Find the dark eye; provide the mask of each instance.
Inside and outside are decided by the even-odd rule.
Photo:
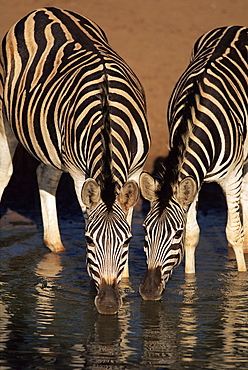
[[[86,240],[87,244],[92,245],[94,245],[94,243],[92,239],[88,236],[86,236]]]
[[[178,239],[182,236],[183,230],[181,229],[182,230],[178,230],[175,235],[174,237]]]
[[[128,245],[130,243],[131,239],[131,237],[127,239],[124,243],[124,245]]]

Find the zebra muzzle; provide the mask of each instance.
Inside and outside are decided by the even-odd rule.
[[[151,269],[147,269],[147,271],[145,275],[139,288],[139,291],[141,295],[144,300],[160,300],[164,291],[165,287],[165,285],[162,278],[161,270],[161,266]]]
[[[99,291],[95,299],[95,304],[99,313],[102,314],[116,314],[121,306],[122,306],[122,299],[119,293],[118,285],[115,279],[111,285],[107,283],[104,278],[103,278],[99,286]]]

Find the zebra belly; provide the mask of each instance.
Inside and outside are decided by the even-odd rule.
[[[61,135],[58,126],[55,122],[55,105],[50,104],[42,105],[45,99],[38,99],[37,92],[38,88],[35,93],[34,91],[28,92],[24,89],[17,94],[16,95],[16,99],[10,100],[8,96],[14,95],[14,83],[13,85],[6,83],[4,97],[7,119],[17,139],[27,151],[39,161],[45,164],[64,171],[65,170],[62,159],[61,140]]]
[[[30,124],[29,129],[30,134],[29,139],[24,133],[21,125],[14,125],[10,124],[13,130],[17,139],[20,143],[27,151],[30,154],[34,157],[40,162],[66,172],[66,169],[61,160],[61,153],[57,152],[54,147],[51,139],[47,141],[45,146],[43,139],[39,142],[39,141],[34,134],[33,136],[34,130]]]

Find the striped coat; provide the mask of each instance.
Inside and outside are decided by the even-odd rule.
[[[178,81],[172,93],[168,109],[168,120],[170,135],[170,149],[168,157],[161,164],[161,170],[153,178],[144,172],[141,178],[141,189],[144,196],[152,202],[151,209],[144,223],[146,231],[146,246],[148,270],[140,289],[142,296],[146,299],[160,299],[166,283],[175,266],[180,263],[185,250],[185,273],[195,273],[194,251],[199,239],[199,228],[196,218],[196,209],[198,194],[203,183],[214,181],[220,184],[226,196],[228,211],[226,233],[229,244],[233,246],[239,271],[247,271],[243,253],[248,247],[248,139],[247,129],[248,109],[248,28],[234,26],[219,28],[206,33],[195,43],[190,64]],[[242,210],[242,223],[240,216]]]

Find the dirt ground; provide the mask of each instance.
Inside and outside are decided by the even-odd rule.
[[[146,93],[148,110],[148,118],[150,126],[152,139],[152,146],[146,166],[146,170],[152,170],[154,159],[167,153],[167,143],[168,139],[167,130],[166,113],[169,96],[178,78],[188,64],[192,47],[197,38],[207,31],[216,27],[230,25],[239,25],[248,26],[248,0],[170,0],[92,0],[88,1],[58,0],[48,1],[40,0],[10,1],[0,0],[1,11],[0,34],[1,39],[7,30],[18,20],[32,10],[45,6],[54,6],[75,11],[92,19],[104,29],[113,48],[121,55],[137,74],[143,85]]]

